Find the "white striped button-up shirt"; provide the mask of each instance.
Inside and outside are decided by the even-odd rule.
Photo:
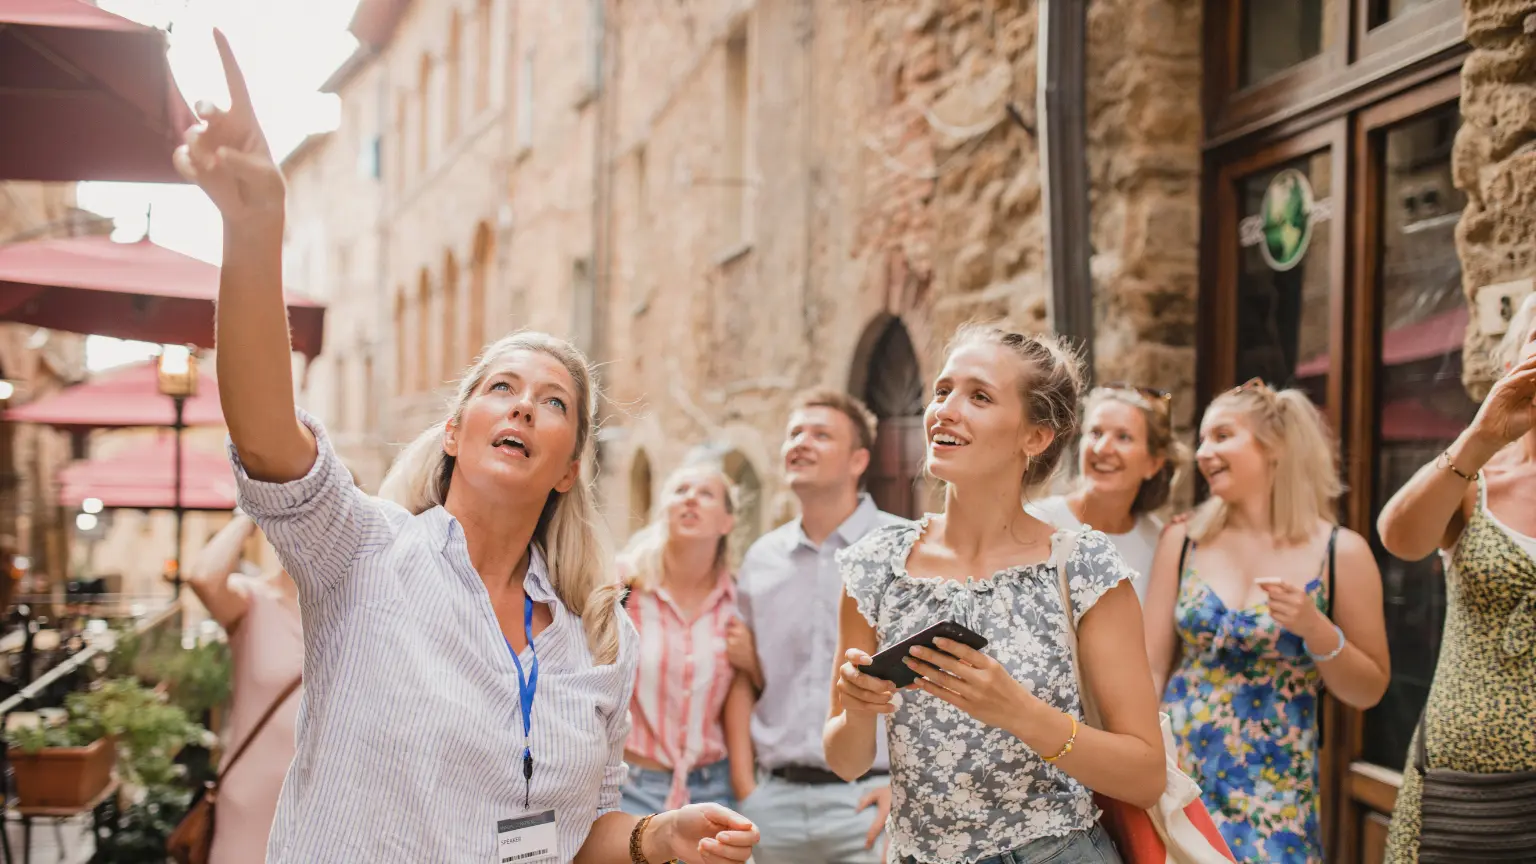
[[[532,554],[524,584],[530,598],[551,606],[554,622],[534,639],[540,669],[530,737],[535,767],[527,806],[522,768],[524,740],[516,669],[457,521],[440,507],[417,515],[356,489],[320,424],[301,410],[299,419],[315,433],[320,456],[307,476],[281,485],[249,479],[230,443],[241,507],[258,523],[299,587],[305,639],[305,686],[297,722],[297,751],[281,794],[266,859],[270,862],[441,862],[485,864],[496,861],[498,820],[555,810],[560,862],[572,860],[599,814],[618,809],[630,701],[638,655],[638,635],[620,609],[620,660],[608,666],[594,666],[580,618],[564,607],[551,588],[542,555]],[[520,656],[526,671],[534,658],[527,650]]]

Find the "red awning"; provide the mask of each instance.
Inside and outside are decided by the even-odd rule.
[[[106,373],[92,381],[72,386],[28,404],[5,411],[4,418],[9,421],[44,424],[73,431],[121,427],[172,426],[174,421],[173,401],[159,392],[156,366],[152,363],[140,363]],[[198,393],[185,402],[184,424],[188,426],[218,426],[224,423],[215,379],[200,367]]]
[[[1452,309],[1388,331],[1383,340],[1380,363],[1384,366],[1395,366],[1461,351],[1470,315],[1465,305],[1459,304]],[[1331,356],[1323,354],[1298,364],[1295,373],[1295,378],[1302,379],[1327,374]]]
[[[5,129],[0,135],[0,179],[64,182],[90,180],[184,183],[172,165],[171,154],[195,119],[176,86],[167,63],[165,34],[76,0],[6,0],[0,3],[0,114]]]
[[[52,329],[153,342],[214,347],[214,311],[220,268],[144,240],[133,243],[115,243],[104,237],[70,237],[0,246],[0,321],[31,324]],[[286,297],[294,350],[312,358],[321,353],[325,306],[290,293]]]
[[[174,434],[166,433],[144,442],[136,442],[111,455],[71,463],[59,472],[59,504],[77,508],[87,498],[98,498],[106,508],[141,509],[174,509]],[[236,490],[232,467],[226,454],[193,447],[183,443],[182,507],[191,510],[229,510],[234,508]]]

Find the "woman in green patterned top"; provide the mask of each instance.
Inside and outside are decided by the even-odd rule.
[[[1473,422],[1439,458],[1424,467],[1383,507],[1378,526],[1386,550],[1405,560],[1420,560],[1440,548],[1447,559],[1446,578],[1447,611],[1441,650],[1422,725],[1408,751],[1414,754],[1419,735],[1424,735],[1428,767],[1486,774],[1536,770],[1536,628],[1536,297],[1527,297],[1499,349],[1505,372],[1484,401]],[[1419,860],[1422,778],[1409,756],[1389,833],[1387,864],[1408,864]]]

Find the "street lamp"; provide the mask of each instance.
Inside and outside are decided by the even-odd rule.
[[[175,440],[174,495],[173,504],[176,521],[173,582],[174,595],[179,598],[182,582],[181,562],[184,522],[184,511],[182,501],[183,477],[182,431],[184,427],[185,400],[196,395],[198,384],[196,356],[185,346],[165,345],[159,357],[158,364],[158,387],[160,394],[171,397],[175,409],[174,420]]]

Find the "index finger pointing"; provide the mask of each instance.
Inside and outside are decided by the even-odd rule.
[[[226,37],[219,28],[214,28],[213,34],[222,65],[231,101],[230,112],[247,111],[252,110],[249,89],[242,71],[234,56]]]

